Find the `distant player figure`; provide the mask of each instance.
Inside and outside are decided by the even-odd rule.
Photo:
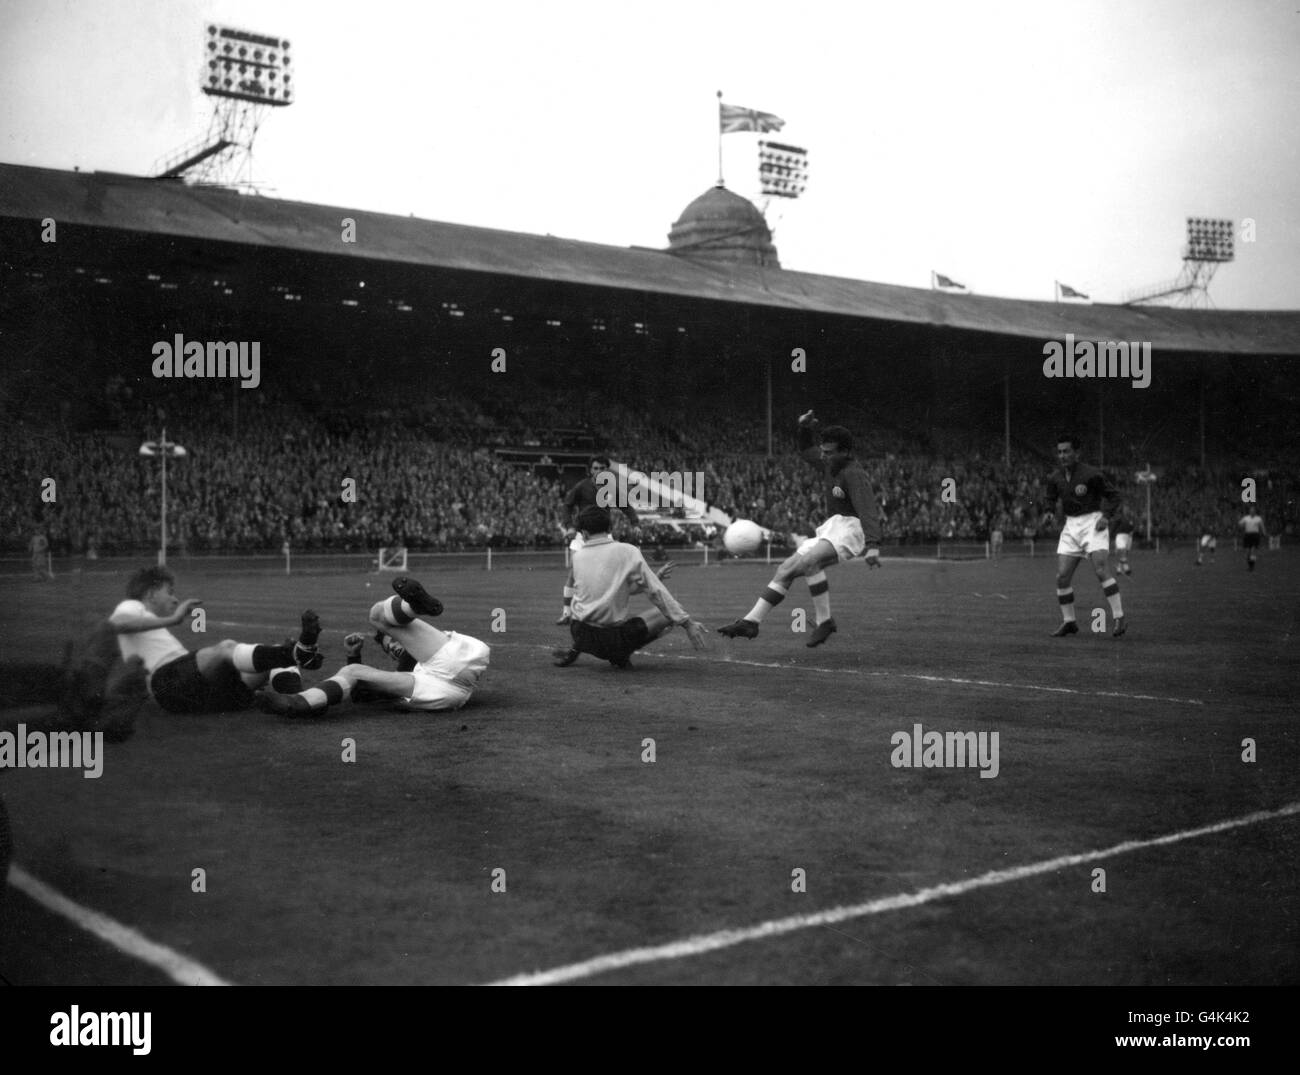
[[[612,540],[609,510],[595,505],[584,508],[577,520],[585,542],[573,555],[574,573],[573,617],[570,626],[572,646],[553,651],[556,666],[568,667],[584,652],[624,669],[630,666],[630,655],[654,641],[673,626],[683,627],[696,650],[704,647],[705,630],[680,605],[662,582],[674,566],[671,560],[658,569],[651,569],[638,547]],[[630,615],[630,596],[644,592],[656,608],[634,617]]]
[[[1256,551],[1261,545],[1262,540],[1267,534],[1263,518],[1259,514],[1256,508],[1252,506],[1248,511],[1239,521],[1238,526],[1243,532],[1243,546],[1247,554],[1247,565],[1248,571],[1254,571],[1256,560]]]
[[[796,578],[805,577],[814,603],[816,626],[806,645],[811,648],[822,644],[838,629],[830,611],[829,590],[825,568],[865,554],[869,561],[878,560],[880,535],[880,506],[867,474],[852,454],[853,441],[850,432],[840,425],[820,428],[812,410],[799,417],[800,454],[823,470],[829,517],[781,565],[747,616],[719,629],[719,633],[731,638],[755,638],[761,622],[770,610],[782,601]]]
[[[346,638],[346,665],[316,686],[290,695],[259,691],[256,702],[264,711],[287,716],[321,716],[330,707],[348,700],[367,701],[388,696],[406,710],[433,712],[461,709],[472,695],[489,664],[491,647],[474,637],[438,629],[419,616],[439,617],[444,606],[416,580],[402,575],[391,582],[396,595],[373,604],[368,617],[380,644],[397,663],[397,671],[383,671],[359,662],[363,639],[359,633]]]
[[[279,645],[253,645],[226,639],[191,653],[168,629],[184,622],[201,601],[191,598],[180,602],[174,593],[174,575],[166,568],[155,566],[137,570],[127,583],[127,599],[119,603],[107,621],[117,636],[122,659],[141,658],[152,695],[163,709],[175,713],[208,713],[245,708],[253,703],[253,690],[270,680],[279,689],[298,689],[302,680],[297,667],[319,668],[322,658],[315,646],[321,630],[318,614],[309,610],[302,614],[299,641],[289,640]]]
[[[1118,570],[1127,576],[1131,576],[1131,566],[1129,562],[1129,555],[1134,527],[1125,514],[1121,514],[1111,528],[1114,538],[1114,549],[1118,563]]]
[[[571,555],[571,566],[563,593],[563,612],[556,621],[556,625],[567,625],[572,621],[571,606],[573,596],[574,576],[572,565],[572,554],[582,547],[583,540],[577,525],[577,519],[584,508],[598,506],[608,508],[619,507],[633,528],[639,529],[639,519],[635,511],[628,505],[600,504],[598,480],[601,474],[608,472],[613,477],[610,459],[606,456],[593,456],[589,462],[588,476],[574,486],[565,497],[564,503],[566,534]]]
[[[1202,566],[1207,552],[1210,558],[1210,562],[1213,563],[1217,544],[1216,537],[1213,532],[1207,529],[1199,539],[1197,555],[1194,566]]]
[[[1054,512],[1058,499],[1066,518],[1058,543],[1057,595],[1064,622],[1052,633],[1055,638],[1078,633],[1071,580],[1079,563],[1085,556],[1090,560],[1110,606],[1114,624],[1112,635],[1117,638],[1125,635],[1127,627],[1117,583],[1108,571],[1109,541],[1107,510],[1118,510],[1118,490],[1101,471],[1079,461],[1077,436],[1064,435],[1057,439],[1056,454],[1061,467],[1048,478],[1044,509],[1049,513]]]
[[[989,541],[991,558],[995,561],[1000,560],[1004,539],[1003,525],[1001,516],[995,521],[991,531]]]
[[[34,579],[38,581],[51,581],[53,577],[50,567],[50,548],[48,539],[44,531],[37,530],[29,542],[29,551],[31,555],[31,563]]]

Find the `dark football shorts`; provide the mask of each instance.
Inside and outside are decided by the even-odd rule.
[[[151,690],[155,699],[164,710],[174,713],[210,713],[249,707],[253,701],[253,692],[242,680],[238,672],[229,664],[222,665],[215,680],[204,679],[198,671],[196,653],[191,652],[159,667],[152,676]]]
[[[1260,547],[1260,534],[1256,533],[1246,533],[1243,537],[1243,549],[1252,549]]]
[[[605,627],[590,625],[577,620],[571,621],[570,628],[574,648],[603,660],[619,663],[627,660],[633,652],[646,645],[650,638],[650,633],[642,617],[634,617],[618,625]]]

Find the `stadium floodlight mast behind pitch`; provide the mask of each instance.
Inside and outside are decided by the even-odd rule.
[[[1234,221],[1229,219],[1189,217],[1187,221],[1187,242],[1183,255],[1183,269],[1179,276],[1172,281],[1143,288],[1127,294],[1123,305],[1154,304],[1168,304],[1193,308],[1210,308],[1214,305],[1208,294],[1209,285],[1220,265],[1234,260]]]
[[[147,457],[161,457],[161,502],[160,525],[160,545],[158,557],[158,566],[165,566],[167,541],[167,457],[182,458],[187,456],[187,450],[181,445],[166,440],[165,426],[158,441],[146,441],[139,447],[139,455]]]
[[[221,185],[253,190],[252,153],[254,139],[270,108],[287,106],[295,100],[289,40],[212,24],[206,28],[203,71],[200,88],[212,101],[213,110],[207,134],[160,161],[155,170],[156,178],[182,178],[194,184]]]

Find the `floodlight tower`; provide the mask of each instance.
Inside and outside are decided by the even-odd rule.
[[[1214,306],[1208,294],[1208,286],[1220,265],[1234,260],[1234,223],[1231,219],[1187,218],[1187,243],[1183,255],[1183,270],[1175,280],[1137,290],[1126,297],[1124,304],[1165,303],[1192,308],[1206,308]]]
[[[254,139],[270,108],[288,106],[293,100],[290,41],[218,25],[207,26],[201,91],[212,99],[213,109],[207,134],[157,164],[157,178],[186,177],[191,183],[252,187],[252,151]]]

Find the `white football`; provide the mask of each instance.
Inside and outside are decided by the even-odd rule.
[[[723,536],[723,542],[728,551],[736,556],[752,555],[760,549],[765,539],[765,531],[753,521],[740,519],[733,522],[728,526]]]

